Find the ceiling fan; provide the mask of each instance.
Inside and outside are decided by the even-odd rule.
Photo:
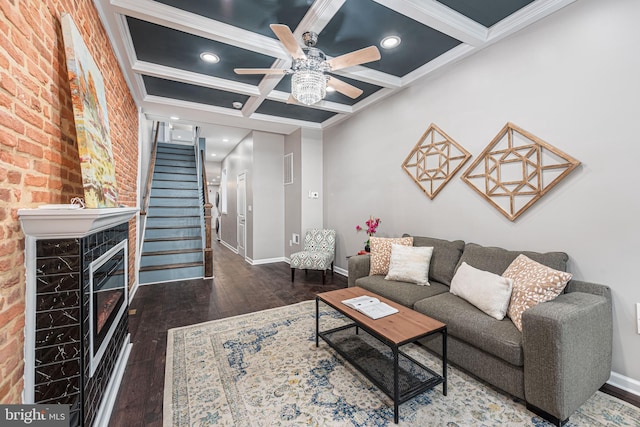
[[[292,103],[297,101],[307,105],[313,104],[323,99],[326,94],[327,85],[341,93],[354,99],[360,96],[364,92],[356,87],[325,73],[356,65],[372,62],[381,58],[380,53],[376,46],[371,46],[327,60],[323,51],[315,47],[319,35],[313,32],[305,32],[302,36],[305,47],[300,47],[289,27],[282,24],[271,24],[270,27],[292,57],[293,61],[290,69],[273,69],[269,68],[259,69],[237,68],[233,70],[238,74],[292,74],[292,80],[291,96],[287,102]]]

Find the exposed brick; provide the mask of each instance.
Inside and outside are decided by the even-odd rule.
[[[26,175],[25,178],[24,184],[30,186],[45,187],[48,181],[48,177],[44,176]]]
[[[69,11],[105,79],[108,111],[116,166],[116,176],[122,200],[135,204],[137,169],[132,159],[138,159],[137,144],[129,143],[138,139],[137,109],[130,94],[92,0],[0,0],[0,287],[3,291],[0,300],[0,346],[11,345],[16,349],[8,359],[0,354],[0,403],[19,403],[22,389],[23,357],[24,297],[25,288],[24,253],[24,239],[17,214],[19,208],[35,206],[42,203],[65,203],[72,197],[84,195],[77,146],[77,140],[67,73],[60,18],[62,11]],[[135,265],[135,244],[130,252],[130,267]],[[135,222],[131,222],[130,241],[135,242]],[[131,285],[136,278],[131,274]]]

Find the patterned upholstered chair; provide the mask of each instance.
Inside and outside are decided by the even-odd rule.
[[[329,268],[333,275],[333,269],[335,250],[335,230],[321,229],[311,229],[307,231],[304,240],[304,247],[303,251],[292,253],[290,258],[291,274],[291,280],[294,281],[295,269],[304,269],[305,273],[309,270],[323,270],[323,275],[322,280],[324,285],[326,276],[326,272]]]

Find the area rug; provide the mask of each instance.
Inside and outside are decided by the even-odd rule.
[[[319,348],[315,348],[315,301],[308,302],[170,330],[168,334],[163,423],[165,427],[192,426],[263,426],[286,425],[324,426],[393,426],[393,402],[321,340]],[[527,410],[523,403],[475,379],[453,367],[448,367],[448,396],[442,396],[442,385],[400,405],[400,426],[542,426],[551,425]],[[567,426],[640,426],[640,409],[598,391],[571,417]],[[423,348],[413,344],[404,348],[408,354],[437,372],[441,371],[441,361]],[[321,330],[345,323],[343,317],[328,307],[321,312]]]

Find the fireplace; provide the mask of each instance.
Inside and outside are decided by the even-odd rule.
[[[90,375],[93,376],[117,327],[119,321],[122,317],[128,305],[128,273],[127,240],[123,240],[89,265],[89,306],[90,358]]]
[[[134,208],[115,208],[111,209],[20,209],[18,213],[25,235],[26,293],[25,316],[25,365],[23,403],[70,404],[70,427],[107,425],[131,347],[128,329],[128,257],[129,221],[138,211]]]

